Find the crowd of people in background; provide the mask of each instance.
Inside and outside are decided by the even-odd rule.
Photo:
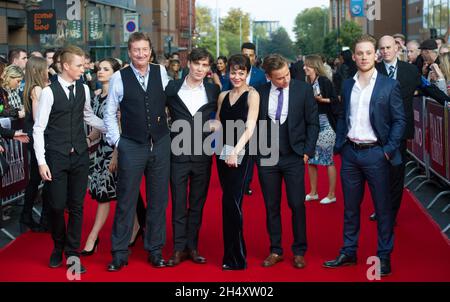
[[[305,268],[306,236],[306,220],[304,203],[318,200],[324,205],[336,202],[336,181],[338,173],[333,158],[338,142],[346,155],[339,119],[352,118],[364,108],[355,109],[353,98],[365,96],[367,86],[374,90],[378,74],[397,81],[382,84],[394,97],[387,95],[398,115],[385,123],[395,125],[396,139],[366,136],[358,142],[358,133],[347,128],[357,159],[366,148],[383,146],[386,165],[368,167],[382,172],[378,182],[368,177],[375,203],[375,214],[370,219],[379,221],[379,256],[384,260],[382,270],[385,275],[391,273],[389,256],[393,245],[393,227],[400,205],[406,153],[406,140],[412,138],[412,97],[419,95],[429,96],[441,104],[450,106],[450,43],[443,37],[421,41],[407,40],[401,33],[383,37],[376,42],[366,37],[358,42],[359,48],[345,49],[335,58],[325,58],[322,54],[299,55],[295,62],[289,62],[277,54],[258,59],[254,43],[243,43],[241,53],[229,57],[219,56],[215,61],[206,50],[193,49],[185,66],[178,53],[157,57],[148,38],[142,34],[133,36],[128,45],[130,63],[114,58],[93,58],[78,48],[48,49],[43,52],[12,49],[6,58],[0,57],[0,118],[24,119],[24,131],[9,132],[0,127],[2,139],[15,139],[28,144],[30,175],[20,222],[35,232],[51,232],[55,245],[50,261],[50,267],[60,267],[63,251],[68,256],[88,256],[94,253],[99,243],[99,234],[108,216],[111,201],[118,200],[112,235],[113,260],[108,267],[109,271],[121,270],[128,262],[128,249],[142,236],[149,255],[149,261],[154,267],[175,266],[188,258],[201,265],[207,261],[198,251],[198,236],[211,170],[211,157],[170,157],[170,123],[177,120],[187,120],[199,112],[207,121],[214,113],[214,121],[223,124],[228,120],[243,120],[247,126],[242,135],[229,142],[233,149],[225,160],[217,160],[219,176],[223,190],[224,240],[223,270],[235,270],[247,268],[245,243],[242,230],[242,201],[245,195],[252,195],[253,166],[257,165],[268,217],[267,226],[270,239],[270,254],[261,264],[267,268],[283,260],[280,213],[281,183],[285,181],[287,198],[293,219],[293,267]],[[60,159],[65,150],[49,146],[49,140],[59,145],[60,121],[54,116],[70,109],[54,106],[54,99],[66,97],[70,101],[86,100],[78,110],[78,122],[83,124],[83,120],[93,126],[92,132],[82,135],[82,141],[71,141],[69,158]],[[246,153],[246,147],[260,120],[268,120],[280,124],[280,162],[274,167],[261,166],[259,157]],[[346,241],[337,259],[324,263],[324,267],[336,267],[356,263],[356,250],[359,213],[358,194],[344,192],[346,214],[344,230]],[[96,217],[83,249],[80,253],[82,207],[85,188],[83,176],[88,173],[84,147],[97,144],[91,161],[89,193],[98,204]],[[174,251],[168,263],[163,259],[161,249],[165,242],[165,211],[169,182],[172,190],[173,207]],[[43,209],[40,221],[35,221],[32,215],[42,178],[46,181],[42,191]],[[327,173],[328,192],[318,192],[318,170],[325,166]],[[147,175],[147,188],[151,195],[144,201],[139,192],[140,176]],[[364,69],[367,64],[363,52],[375,58],[374,72],[367,75]],[[138,112],[130,104],[135,99],[145,99],[146,112]],[[342,176],[363,164],[346,159]],[[306,195],[303,177],[305,164],[308,170],[310,188]],[[64,224],[64,210],[67,206],[71,216],[67,230]],[[373,191],[387,184],[391,186],[389,195]],[[398,175],[396,184],[387,182],[387,174]],[[57,173],[69,173],[62,183]],[[81,177],[80,184],[70,179],[74,175]],[[82,168],[73,164],[73,152]],[[297,104],[299,109],[295,116],[290,110]],[[79,132],[81,128],[73,128],[64,133]],[[186,199],[191,210],[186,218]],[[366,128],[368,121],[355,121]],[[384,201],[387,197],[391,200],[387,209]],[[395,160],[395,169],[386,164]],[[343,183],[345,192],[352,184]],[[179,101],[186,103],[186,107],[179,108]],[[68,186],[68,191],[55,186]]]

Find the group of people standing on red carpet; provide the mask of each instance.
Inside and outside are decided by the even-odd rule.
[[[329,180],[329,194],[319,202],[326,205],[335,202],[336,171],[332,154],[340,153],[342,161],[341,174],[344,197],[344,244],[337,258],[324,263],[324,267],[332,268],[355,264],[360,222],[360,204],[363,199],[365,182],[369,184],[378,223],[378,256],[381,260],[380,275],[385,276],[391,273],[390,255],[393,249],[394,225],[402,197],[407,139],[412,138],[412,98],[420,84],[419,69],[399,59],[399,48],[394,37],[386,36],[377,41],[369,35],[362,35],[356,42],[352,53],[356,71],[343,81],[339,97],[320,56],[311,55],[291,66],[282,56],[273,54],[264,58],[261,69],[255,66],[256,52],[253,43],[243,43],[241,53],[222,60],[213,84],[206,79],[214,60],[206,49],[194,48],[189,55],[185,77],[169,80],[165,66],[151,63],[152,50],[150,38],[144,33],[133,33],[128,42],[129,66],[123,68],[116,59],[100,60],[96,77],[100,87],[91,104],[91,90],[80,79],[84,73],[84,52],[76,46],[68,46],[58,53],[59,73],[48,87],[47,66],[35,58],[26,73],[42,74],[42,79],[25,87],[26,110],[32,132],[35,161],[33,179],[40,177],[45,181],[49,224],[54,244],[49,263],[52,268],[60,267],[65,257],[89,256],[94,253],[99,243],[99,233],[108,216],[110,201],[117,199],[111,238],[112,260],[107,267],[107,271],[118,271],[128,264],[129,248],[141,234],[150,265],[157,268],[176,266],[188,259],[200,265],[208,261],[197,249],[204,205],[207,197],[213,153],[217,156],[217,166],[222,192],[223,239],[224,243],[223,270],[241,270],[247,267],[242,208],[244,195],[249,194],[253,168],[256,163],[267,215],[266,220],[270,243],[269,255],[261,264],[269,268],[283,260],[280,204],[283,181],[292,217],[292,265],[299,269],[306,267],[305,254],[307,250],[305,201],[318,200],[317,185],[317,166],[326,166]],[[89,171],[88,145],[99,138],[89,187],[92,197],[99,202],[94,225],[88,236],[84,249],[80,252],[83,206]],[[169,187],[172,197],[173,253],[167,262],[161,254],[166,240],[166,211]],[[259,146],[253,154],[250,141],[267,142],[267,147],[276,153],[276,161]],[[306,163],[309,170],[311,189],[310,194],[305,194],[304,175]],[[140,192],[141,179],[145,175],[146,210]],[[197,122],[206,125],[200,138],[194,136]],[[435,50],[428,39],[420,45],[422,51]],[[86,138],[84,122],[95,128]],[[186,129],[192,130],[187,140],[178,140]],[[230,129],[224,125],[230,122],[241,125],[240,129]],[[212,148],[211,133],[217,133],[215,143],[221,147]],[[212,150],[197,152],[199,142]],[[383,60],[376,64],[378,48]],[[26,136],[17,133],[16,137],[26,140]],[[292,78],[290,74],[299,74],[299,80]],[[80,264],[80,273],[86,272],[86,268]],[[67,223],[64,217],[66,208],[69,215]],[[182,152],[174,151],[175,144]]]

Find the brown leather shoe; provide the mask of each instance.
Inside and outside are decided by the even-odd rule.
[[[198,250],[191,250],[188,252],[189,256],[189,257],[194,263],[199,264],[205,264],[207,261],[205,257],[200,256]]]
[[[294,256],[293,261],[293,266],[296,268],[301,269],[305,267],[306,266],[306,262],[305,261],[304,256],[296,255],[298,256]]]
[[[173,255],[172,256],[169,260],[167,264],[167,266],[171,266],[171,267],[175,266],[179,264],[185,260],[187,259],[187,253],[183,251],[174,251]]]
[[[275,253],[272,253],[263,261],[262,266],[265,267],[270,267],[283,260],[283,256]]]

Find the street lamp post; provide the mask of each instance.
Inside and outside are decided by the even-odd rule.
[[[242,44],[242,15],[240,15],[239,23],[240,33],[240,47]]]
[[[192,49],[192,0],[189,0],[189,38],[188,47],[189,53]]]
[[[220,27],[219,19],[219,15],[218,0],[216,0],[216,58],[218,58],[220,54],[220,31],[219,27]]]

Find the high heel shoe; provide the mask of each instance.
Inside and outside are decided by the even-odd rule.
[[[133,241],[129,243],[128,247],[134,247],[137,240],[141,235],[144,238],[143,228],[141,227],[140,227]]]
[[[86,250],[82,250],[80,254],[82,256],[90,256],[94,254],[97,250],[99,242],[99,238],[98,237],[95,241],[94,245],[92,249],[93,250],[88,251]]]

